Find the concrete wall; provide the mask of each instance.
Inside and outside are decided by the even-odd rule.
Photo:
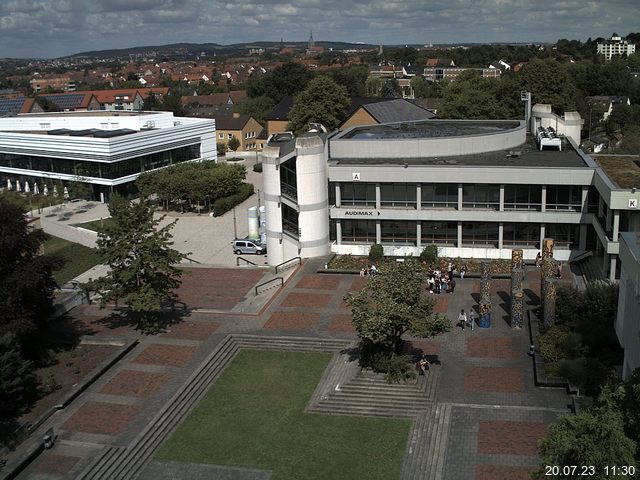
[[[640,312],[640,239],[637,232],[625,232],[620,235],[621,239],[620,244],[621,275],[619,284],[620,288],[618,304],[618,311],[615,325],[615,329],[620,343],[624,350],[623,378],[627,378],[635,369],[640,367],[640,316],[637,312]]]
[[[526,128],[523,120],[517,128],[496,133],[440,138],[380,139],[351,139],[339,138],[331,140],[331,158],[409,158],[465,155],[509,149],[521,146],[526,140]]]

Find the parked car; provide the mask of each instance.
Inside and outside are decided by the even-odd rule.
[[[233,247],[234,253],[238,255],[243,254],[256,254],[260,255],[266,253],[266,245],[259,244],[259,241],[255,241],[250,239],[237,239],[233,241]]]

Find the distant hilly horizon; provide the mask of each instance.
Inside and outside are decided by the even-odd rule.
[[[137,46],[125,48],[86,51],[60,57],[59,58],[91,57],[96,58],[107,58],[148,53],[154,51],[160,54],[176,54],[180,49],[194,55],[199,55],[203,53],[207,56],[226,55],[239,53],[254,48],[263,48],[267,49],[276,47],[280,45],[299,48],[307,45],[307,41],[289,41],[285,42],[275,41],[256,41],[254,42],[245,42],[226,45],[217,43],[196,43],[184,42],[162,45]],[[361,50],[377,48],[378,44],[322,41],[316,41],[315,45],[336,49],[356,49]],[[509,45],[546,44],[550,42],[466,42],[462,43],[450,43],[434,44],[434,46],[473,45],[491,45],[502,44]],[[425,44],[387,44],[386,47],[420,47]]]

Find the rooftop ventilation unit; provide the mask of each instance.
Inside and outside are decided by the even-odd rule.
[[[558,148],[557,149],[562,151],[562,142],[556,131],[551,127],[547,127],[547,128],[540,126],[536,132],[536,136],[540,150],[546,147]]]

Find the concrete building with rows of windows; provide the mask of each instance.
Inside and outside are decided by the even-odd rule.
[[[611,181],[602,167],[578,148],[582,120],[575,111],[556,116],[548,105],[535,105],[528,121],[432,120],[356,127],[329,135],[312,131],[299,137],[283,134],[273,136],[263,151],[264,188],[269,264],[274,265],[296,256],[311,257],[331,253],[366,255],[372,243],[381,243],[387,255],[418,255],[426,245],[437,244],[441,256],[485,259],[510,258],[512,248],[523,248],[526,259],[535,259],[543,238],[552,237],[556,243],[555,258],[565,261],[589,252],[602,257],[602,270],[611,278],[616,278],[620,231],[640,229],[640,190],[619,187]]]
[[[108,198],[113,190],[128,192],[140,173],[186,161],[203,160],[217,161],[215,120],[176,117],[170,112],[88,112],[65,112],[30,114],[0,117],[0,185],[40,182],[40,188],[59,182],[82,182],[90,185],[95,198]]]

